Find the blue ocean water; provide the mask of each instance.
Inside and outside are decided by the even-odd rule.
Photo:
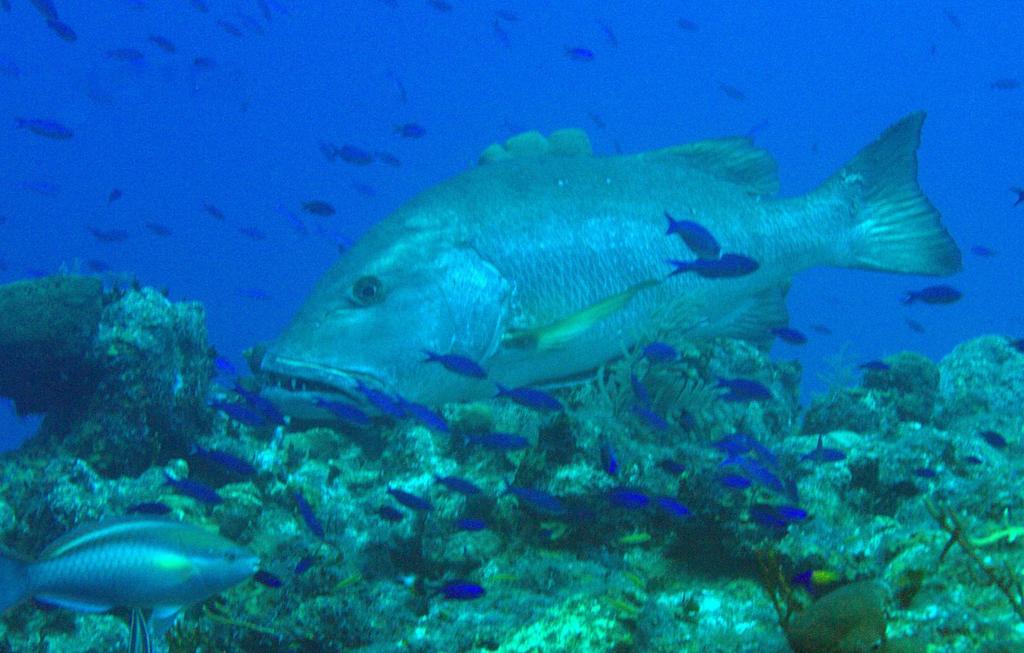
[[[278,334],[339,250],[414,194],[470,166],[486,145],[527,129],[585,128],[599,153],[632,152],[723,135],[750,135],[778,160],[784,196],[813,189],[894,120],[916,109],[928,111],[920,155],[920,182],[965,253],[964,271],[950,281],[965,297],[953,306],[902,306],[901,294],[930,280],[856,271],[816,270],[798,276],[789,295],[792,325],[812,335],[806,346],[775,345],[779,357],[799,357],[804,366],[804,396],[823,388],[837,355],[853,362],[911,349],[937,359],[966,338],[985,333],[1024,333],[1021,262],[1024,210],[1009,187],[1024,184],[1020,160],[1024,121],[1020,36],[1024,9],[1019,3],[857,3],[687,3],[639,8],[629,3],[562,2],[551,8],[534,3],[379,1],[317,3],[294,0],[56,1],[61,20],[78,35],[72,43],[58,37],[28,0],[10,0],[10,11],[0,11],[0,282],[65,270],[96,271],[113,284],[135,279],[205,305],[211,344],[242,368],[241,350]],[[320,151],[323,142],[391,153],[402,165],[330,162]],[[73,131],[73,138],[56,141],[17,127],[18,118],[56,120]],[[0,428],[8,447],[33,429],[4,406]],[[303,201],[328,201],[338,212],[328,217],[304,213]],[[422,138],[403,138],[394,128],[409,122],[425,127]],[[968,253],[975,244],[997,251],[989,258]],[[174,43],[174,54],[157,47],[152,35]],[[591,57],[567,57],[570,48],[588,49]],[[833,335],[815,334],[811,324],[827,325]],[[118,243],[96,237],[125,230]],[[124,196],[109,203],[114,188]]]

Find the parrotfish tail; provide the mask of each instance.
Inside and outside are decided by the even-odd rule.
[[[961,252],[942,224],[940,214],[923,193],[917,181],[918,165],[916,151],[920,143],[920,133],[926,113],[918,112],[909,115],[888,128],[876,141],[866,147],[824,185],[823,190],[847,196],[853,222],[850,240],[844,244],[839,263],[846,266],[917,275],[948,275],[961,269]]]
[[[0,555],[0,613],[28,597],[28,581],[25,564],[15,559]]]

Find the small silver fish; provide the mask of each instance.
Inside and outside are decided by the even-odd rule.
[[[227,589],[251,576],[257,569],[259,559],[253,553],[209,530],[185,523],[150,517],[127,517],[106,520],[81,526],[52,542],[33,563],[0,556],[0,612],[30,597],[45,603],[85,612],[104,612],[116,607],[132,608],[132,650],[148,650],[150,634],[160,636],[167,630],[182,609]],[[147,622],[140,619],[143,610],[151,612]]]

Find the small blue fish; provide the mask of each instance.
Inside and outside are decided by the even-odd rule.
[[[390,506],[382,506],[377,509],[377,513],[383,520],[393,523],[401,522],[405,515],[400,511]]]
[[[233,420],[242,424],[253,427],[261,427],[267,425],[267,421],[263,415],[246,404],[222,401],[212,401],[208,403],[210,408],[224,413]]]
[[[169,486],[176,492],[183,495],[188,496],[206,504],[214,505],[222,503],[223,499],[215,490],[204,484],[194,480],[188,479],[176,479],[172,477],[165,471],[165,485]]]
[[[668,474],[677,475],[682,474],[686,469],[684,465],[672,459],[664,458],[657,463],[657,466]]]
[[[435,508],[428,500],[414,494],[396,488],[388,487],[386,492],[402,505],[415,511],[420,512],[426,512],[431,511]]]
[[[16,118],[16,123],[18,128],[25,129],[37,135],[54,140],[68,140],[72,138],[74,134],[70,129],[61,123],[53,120],[45,119],[32,119]]]
[[[651,402],[649,392],[641,380],[634,373],[630,373],[630,384],[634,395],[641,405],[649,406]]]
[[[176,45],[167,38],[157,35],[149,35],[148,41],[152,43],[168,54],[174,54],[177,50]]]
[[[470,532],[477,532],[486,530],[487,526],[485,521],[481,519],[468,517],[457,519],[455,525],[460,530]]]
[[[555,515],[565,514],[566,508],[561,500],[546,491],[507,484],[506,493],[514,496],[524,504],[531,508],[540,512]]]
[[[371,420],[369,416],[361,409],[353,405],[343,402],[316,398],[315,405],[328,411],[343,421],[347,423],[362,427],[369,426]]]
[[[204,203],[203,207],[206,212],[217,220],[224,221],[225,217],[224,213],[216,206],[212,204],[208,203]]]
[[[191,453],[193,456],[204,459],[240,476],[250,476],[254,475],[258,472],[253,465],[246,461],[230,453],[214,449],[207,449],[198,444],[194,444]]]
[[[711,233],[701,225],[695,222],[686,220],[675,220],[671,214],[666,211],[664,215],[668,221],[667,235],[677,234],[687,246],[699,259],[712,260],[718,259],[721,251],[720,245]]]
[[[510,433],[500,432],[491,432],[491,433],[476,435],[467,435],[466,439],[468,443],[488,449],[499,451],[513,451],[528,448],[530,444],[529,440],[525,437]]]
[[[973,255],[984,258],[990,258],[997,255],[998,251],[990,247],[983,245],[975,245],[970,248],[970,251]]]
[[[901,299],[901,303],[908,305],[918,302],[934,305],[939,304],[948,304],[956,302],[962,297],[962,293],[958,290],[948,285],[934,285],[915,291],[907,291]]]
[[[788,344],[797,345],[802,345],[808,342],[807,336],[799,330],[787,327],[778,327],[770,329],[770,332]]]
[[[633,488],[619,486],[608,491],[607,496],[609,502],[616,506],[628,509],[640,509],[646,507],[650,502],[649,497],[641,491]]]
[[[564,52],[566,57],[571,60],[581,62],[592,62],[595,57],[595,53],[590,49],[583,47],[567,47]]]
[[[666,496],[660,496],[655,498],[655,503],[666,512],[673,517],[682,518],[690,516],[692,513],[688,508],[674,498]]]
[[[714,260],[698,259],[691,261],[671,260],[667,261],[676,268],[668,276],[673,276],[687,272],[692,272],[703,278],[716,279],[741,277],[752,274],[759,268],[759,264],[756,260],[740,254],[727,253]]]
[[[154,235],[161,237],[168,237],[173,234],[172,230],[168,227],[160,223],[149,221],[144,223],[144,228]]]
[[[801,456],[800,460],[821,463],[836,462],[844,460],[847,457],[845,453],[837,449],[827,448],[823,446],[823,436],[819,434],[816,448],[813,450]]]
[[[394,133],[404,138],[411,139],[419,139],[426,135],[426,130],[422,125],[412,122],[394,126]]]
[[[87,225],[87,229],[97,241],[105,243],[118,243],[126,241],[130,236],[127,230],[117,228],[107,229],[102,229]]]
[[[775,507],[767,504],[756,503],[750,506],[749,513],[751,520],[758,524],[767,528],[780,529],[785,529],[790,523],[779,513]]]
[[[483,587],[478,584],[463,580],[453,580],[446,583],[441,587],[440,592],[446,599],[453,600],[474,600],[483,597],[486,593]]]
[[[724,461],[718,466],[722,467],[734,465],[740,467],[749,479],[762,485],[776,492],[781,494],[786,492],[786,487],[782,480],[774,473],[763,465],[757,462],[741,456],[731,456]]]
[[[329,217],[336,214],[336,210],[333,205],[328,202],[321,200],[311,200],[301,203],[302,210],[309,214],[324,217]]]
[[[890,365],[884,362],[877,360],[871,360],[858,365],[860,369],[868,371],[877,371],[879,372],[891,369]]]
[[[398,406],[403,412],[406,417],[411,417],[427,428],[436,431],[444,433],[448,433],[450,429],[448,423],[441,414],[425,405],[409,401],[401,397],[397,397]]]
[[[276,406],[269,400],[255,392],[250,391],[241,385],[241,383],[237,382],[233,386],[232,390],[244,399],[247,404],[257,411],[265,418],[268,423],[276,425],[284,425],[286,421],[284,416]]]
[[[671,362],[676,360],[680,357],[678,351],[672,346],[662,342],[652,342],[643,347],[643,356],[653,363]]]
[[[402,419],[404,416],[404,412],[396,401],[387,394],[378,390],[368,387],[361,381],[357,381],[356,390],[366,398],[368,402],[383,414],[387,415],[396,419]]]
[[[129,506],[126,511],[127,514],[161,515],[165,515],[171,513],[171,508],[164,503],[160,502],[143,502]]]
[[[619,470],[619,464],[611,445],[606,442],[602,444],[600,449],[602,469],[610,476],[615,477]]]
[[[786,505],[774,506],[777,514],[789,523],[794,523],[806,521],[809,517],[809,513],[805,510],[796,506]]]
[[[652,428],[659,431],[663,431],[667,430],[669,426],[667,421],[650,407],[640,404],[634,404],[631,411],[646,424]]]
[[[985,441],[987,443],[994,448],[999,449],[1005,449],[1008,445],[1006,438],[1001,434],[993,430],[981,431],[980,435]]]
[[[524,386],[512,388],[497,384],[498,392],[496,397],[509,399],[519,404],[532,409],[545,412],[558,412],[564,408],[560,401],[546,392]]]
[[[214,368],[221,374],[228,376],[232,376],[237,375],[237,369],[229,360],[221,356],[216,356],[213,361]]]
[[[914,475],[924,479],[933,479],[937,477],[938,473],[933,469],[926,467],[918,467],[913,470]]]
[[[719,377],[717,382],[716,387],[726,389],[727,393],[719,397],[721,400],[729,402],[745,402],[769,400],[774,397],[768,388],[755,380],[743,378],[729,378]]]
[[[59,20],[47,20],[46,23],[47,27],[57,35],[62,40],[69,43],[77,41],[77,33],[67,24]]]
[[[453,476],[441,476],[435,475],[435,482],[440,484],[453,491],[468,496],[482,493],[482,488],[467,480]]]
[[[253,575],[253,580],[270,588],[276,589],[281,587],[283,583],[278,577],[264,570],[259,570]]]
[[[204,56],[198,56],[193,59],[192,64],[193,68],[199,71],[209,71],[217,68],[217,62],[210,57]]]
[[[219,19],[215,22],[224,32],[234,37],[239,38],[244,37],[244,34],[240,28],[230,21]]]
[[[293,497],[299,510],[300,514],[308,528],[318,539],[325,539],[325,532],[311,505],[299,491],[294,491]]]
[[[314,559],[308,556],[304,556],[299,560],[294,569],[294,573],[296,576],[301,575],[307,571],[313,565]]]
[[[345,144],[339,148],[335,148],[335,155],[347,163],[354,165],[364,166],[372,164],[375,158],[372,153],[353,145]]]
[[[984,460],[977,456],[973,455],[968,455],[963,459],[967,462],[973,465],[980,465],[984,463]]]
[[[428,357],[423,362],[432,363],[439,363],[446,369],[454,373],[473,378],[483,379],[487,376],[486,371],[477,363],[467,357],[455,354],[439,354],[428,350],[424,350],[424,354]]]
[[[743,490],[749,488],[752,483],[750,479],[738,474],[725,474],[718,477],[719,482],[724,486],[730,489],[739,490]]]

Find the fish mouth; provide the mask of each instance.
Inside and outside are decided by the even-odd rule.
[[[356,389],[361,385],[374,388],[384,388],[384,382],[375,374],[361,370],[339,369],[313,362],[266,353],[259,365],[259,376],[262,383],[260,394],[270,400],[284,412],[294,417],[313,419],[331,419],[331,413],[317,406],[317,400],[342,401],[359,404],[366,404],[365,397]]]

